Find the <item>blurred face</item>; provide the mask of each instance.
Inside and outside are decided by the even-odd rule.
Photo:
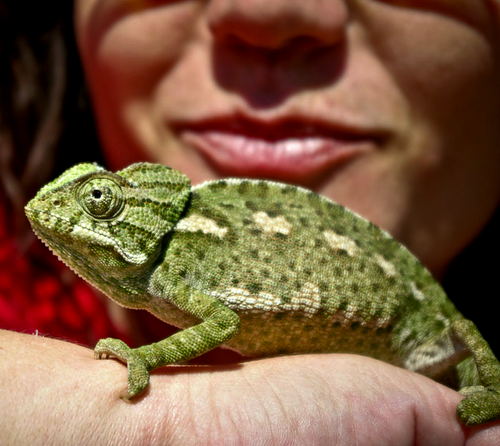
[[[112,169],[142,160],[164,163],[185,172],[195,182],[227,176],[239,176],[269,178],[306,186],[356,211],[393,234],[418,255],[437,276],[443,273],[452,258],[478,234],[500,202],[500,39],[493,12],[497,5],[481,0],[76,0],[76,26],[84,63],[92,93],[105,154]]]

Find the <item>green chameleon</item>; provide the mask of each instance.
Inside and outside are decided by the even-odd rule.
[[[408,250],[376,226],[341,206],[312,192],[295,186],[260,180],[224,179],[192,187],[188,178],[178,171],[157,164],[139,163],[113,174],[94,164],[82,164],[75,166],[41,189],[25,210],[35,232],[62,261],[93,285],[125,307],[147,310],[162,320],[184,329],[162,341],[133,349],[119,340],[108,338],[99,341],[95,348],[95,358],[113,356],[128,364],[128,399],[140,394],[148,384],[150,371],[162,366],[187,360],[223,344],[250,357],[319,352],[347,352],[373,357],[454,385],[466,396],[457,407],[458,418],[467,425],[480,424],[500,418],[500,364],[473,323],[463,318],[431,275]]]

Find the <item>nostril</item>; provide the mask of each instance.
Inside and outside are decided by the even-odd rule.
[[[62,204],[61,200],[57,199],[54,199],[52,203],[54,207],[60,207]]]

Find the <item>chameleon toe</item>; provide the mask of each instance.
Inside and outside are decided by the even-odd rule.
[[[464,425],[469,426],[477,425],[493,421],[500,418],[500,393],[496,390],[485,389],[481,392],[477,392],[472,395],[465,398],[460,402],[457,408],[457,414]]]

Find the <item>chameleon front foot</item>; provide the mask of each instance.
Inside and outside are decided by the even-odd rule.
[[[94,355],[95,359],[100,359],[104,356],[105,358],[114,357],[127,364],[128,374],[128,393],[121,398],[128,400],[142,393],[149,383],[149,371],[143,358],[138,353],[136,349],[132,349],[126,345],[123,341],[111,338],[101,339],[97,344],[94,350]]]
[[[467,426],[472,426],[500,419],[500,388],[488,388],[480,386],[475,386],[469,389],[465,388],[460,391],[466,395],[467,395],[459,404],[457,408],[457,413],[461,421]]]

